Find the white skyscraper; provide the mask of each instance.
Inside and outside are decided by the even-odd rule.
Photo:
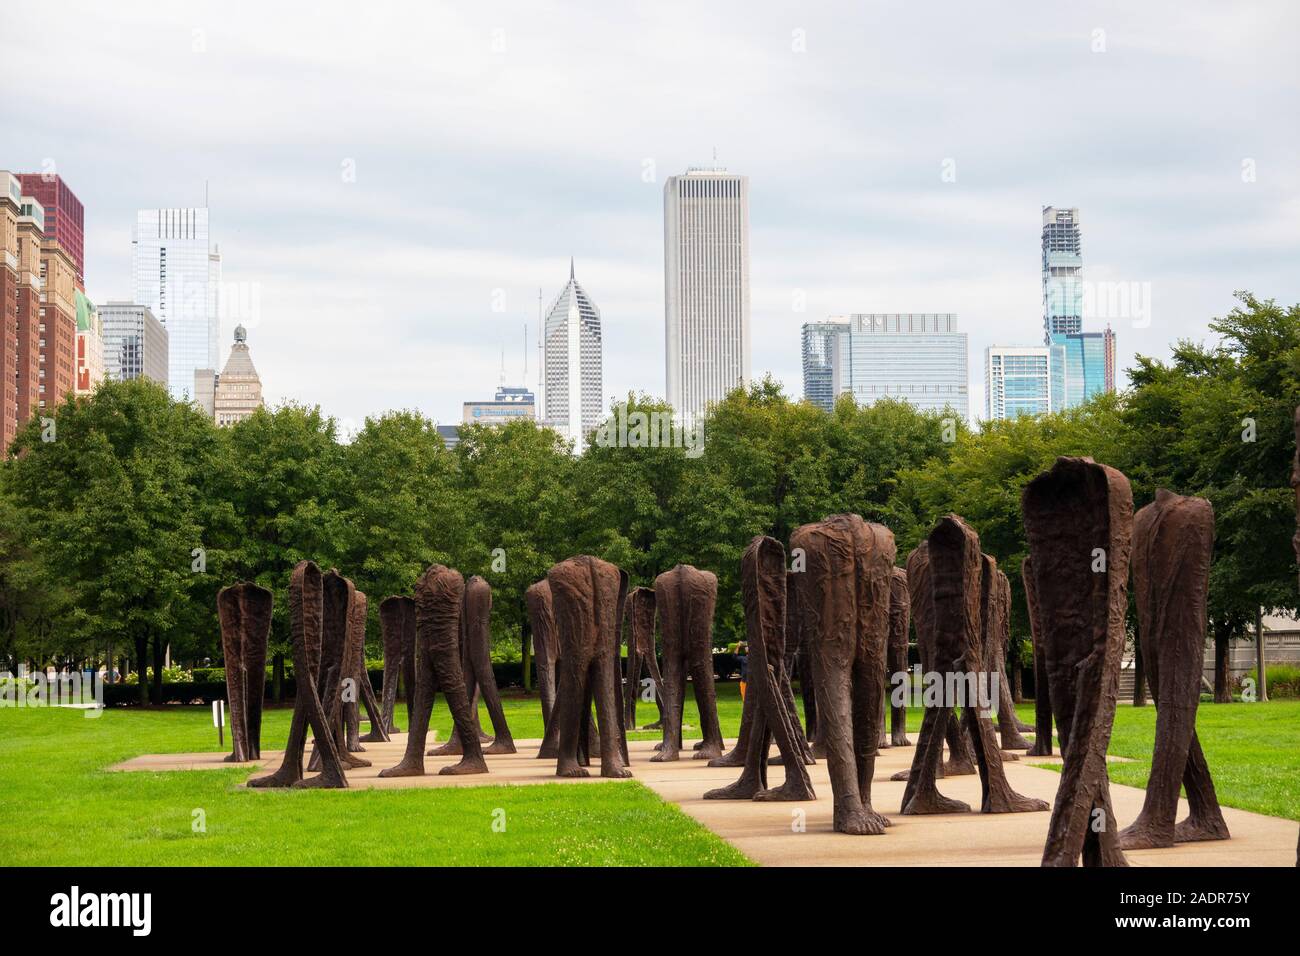
[[[998,346],[986,347],[985,361],[986,420],[998,420],[1048,413],[1058,406],[1053,393],[1053,346]]]
[[[192,393],[195,369],[218,367],[218,351],[221,266],[220,253],[209,245],[208,208],[139,209],[133,240],[134,303],[148,307],[168,331],[168,387],[173,397],[179,399]]]
[[[543,423],[575,442],[575,453],[582,453],[587,433],[598,426],[603,417],[602,334],[599,310],[576,280],[572,261],[570,279],[548,309],[544,330],[543,364],[544,368]]]
[[[689,423],[736,386],[749,384],[751,354],[747,177],[728,173],[720,168],[690,168],[686,174],[669,177],[664,189],[666,372],[667,399],[684,422]]]

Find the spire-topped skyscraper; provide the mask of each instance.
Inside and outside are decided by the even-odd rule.
[[[586,435],[598,426],[603,416],[603,363],[601,322],[599,310],[576,279],[575,265],[571,257],[570,278],[548,310],[543,331],[543,370],[544,386],[542,422],[575,442],[575,453],[581,453],[586,443]]]

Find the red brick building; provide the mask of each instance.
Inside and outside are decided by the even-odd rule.
[[[41,173],[24,173],[18,175],[23,195],[33,197],[44,209],[44,238],[48,241],[56,242],[62,247],[73,262],[78,288],[84,290],[84,206],[64,181],[58,175]]]

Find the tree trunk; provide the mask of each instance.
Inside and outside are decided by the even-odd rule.
[[[135,638],[136,664],[138,679],[138,685],[139,703],[143,706],[147,706],[149,702],[149,684],[146,664],[147,656],[148,640],[147,635]]]
[[[1023,689],[1023,670],[1018,659],[1019,655],[1018,652],[1012,659],[1010,670],[1012,699],[1014,703],[1019,704],[1024,702]]]
[[[1255,617],[1255,627],[1257,670],[1257,702],[1265,702],[1269,700],[1267,688],[1265,638],[1262,629],[1262,607],[1257,605]]]
[[[1139,640],[1135,640],[1134,645],[1135,657],[1133,700],[1133,706],[1146,706],[1145,668]]]
[[[156,705],[161,705],[163,701],[163,669],[165,653],[165,644],[162,635],[157,635],[153,641],[153,700]]]
[[[1229,660],[1231,628],[1225,621],[1219,620],[1214,625],[1215,658],[1214,671],[1214,703],[1232,703]]]
[[[284,658],[283,652],[274,654],[273,679],[273,701],[278,704],[283,701]]]

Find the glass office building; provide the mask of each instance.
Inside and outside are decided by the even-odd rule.
[[[133,239],[134,303],[147,306],[169,332],[168,388],[175,399],[188,398],[193,388],[195,370],[218,368],[220,253],[209,245],[209,212],[207,208],[139,209]]]
[[[986,419],[998,420],[1027,415],[1037,415],[1051,411],[1053,407],[1053,377],[1052,346],[989,346],[985,352],[985,373]]]
[[[849,338],[849,321],[822,321],[804,324],[802,331],[802,358],[804,399],[827,411],[832,410],[836,399],[840,393],[844,361],[847,355],[847,345]]]
[[[840,367],[840,379],[836,392],[848,391],[859,404],[868,405],[884,397],[908,401],[922,411],[941,411],[950,408],[964,419],[969,419],[968,346],[966,334],[958,331],[956,314],[873,314],[852,314],[848,319],[847,357]]]
[[[124,381],[143,377],[167,385],[169,368],[168,355],[169,349],[168,332],[156,318],[148,307],[132,303],[109,302],[100,306],[98,311],[103,333],[103,357],[105,376],[108,380]]]
[[[1083,332],[1054,336],[1054,343],[1062,350],[1065,382],[1064,407],[1069,408],[1081,404],[1099,393],[1114,391],[1115,335],[1108,329],[1102,332]]]

